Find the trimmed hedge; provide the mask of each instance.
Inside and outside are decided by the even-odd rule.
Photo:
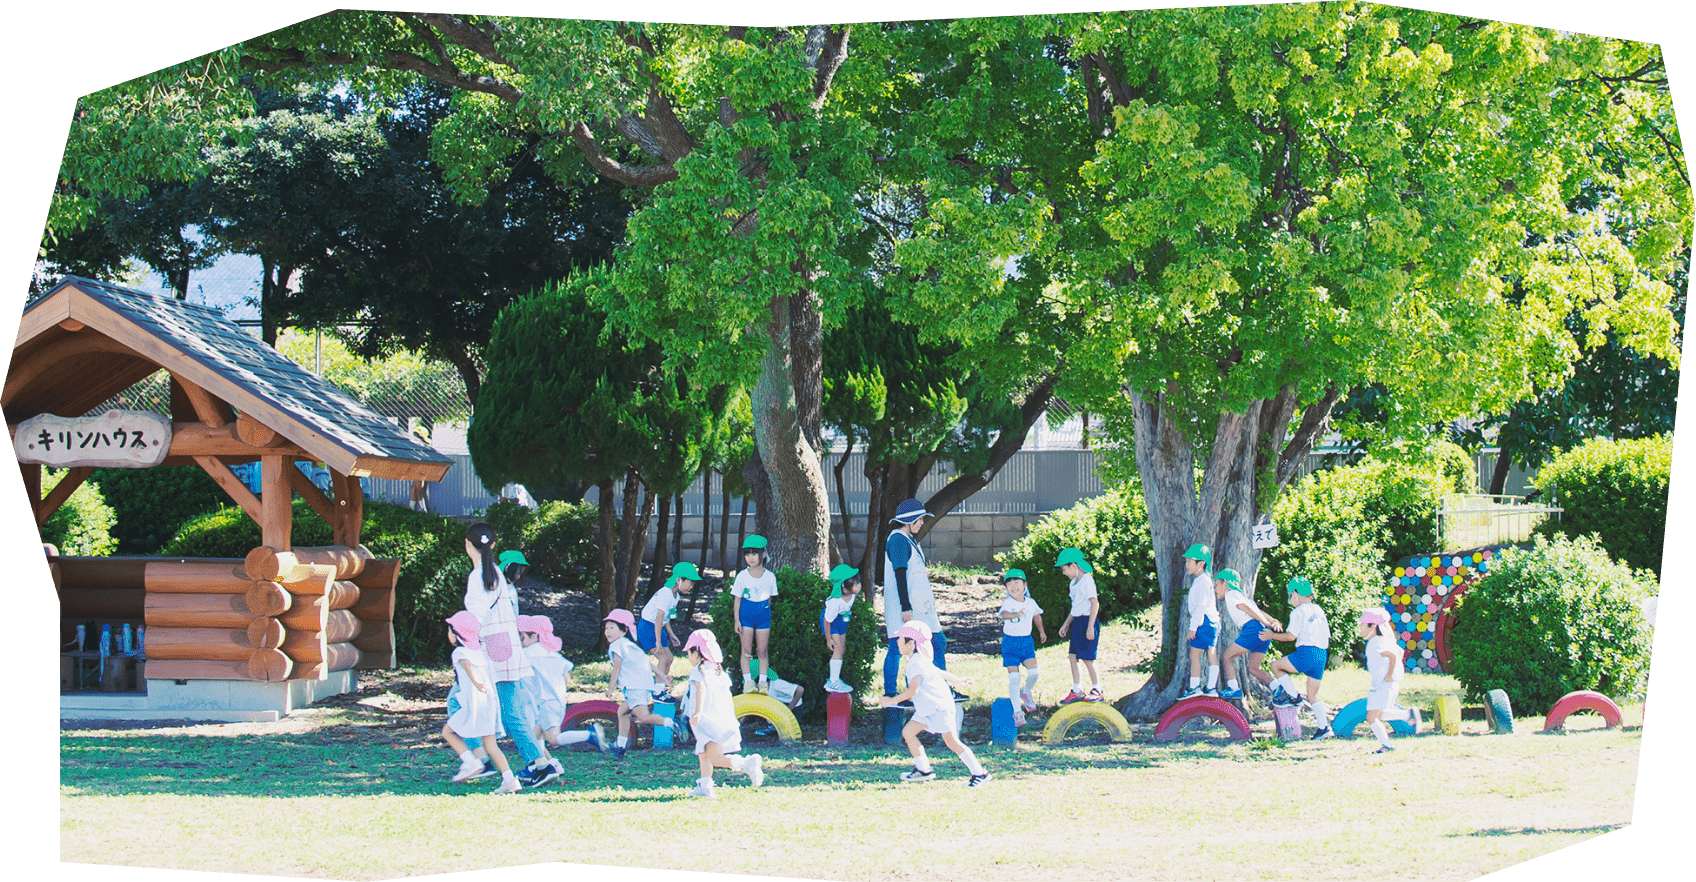
[[[49,518],[40,530],[42,541],[55,546],[62,556],[108,556],[113,554],[118,544],[111,534],[116,521],[116,513],[106,501],[99,487],[90,481],[84,481]],[[68,470],[43,469],[42,490],[44,494],[58,485],[68,475]]]
[[[1017,568],[1026,572],[1029,591],[1057,626],[1070,606],[1068,581],[1053,564],[1062,549],[1078,547],[1091,563],[1101,608],[1100,619],[1106,621],[1159,603],[1160,591],[1154,562],[1146,506],[1138,482],[1133,480],[1100,496],[1085,500],[1069,509],[1053,512],[1036,523],[1006,551],[995,556],[1005,568]]]
[[[772,600],[772,624],[768,649],[771,667],[783,678],[806,688],[800,719],[816,723],[825,719],[827,694],[822,686],[828,678],[830,653],[819,628],[819,618],[830,592],[830,582],[820,575],[784,567],[776,571],[779,592]],[[864,592],[850,613],[842,678],[860,692],[871,682],[873,660],[886,641],[876,604],[868,604]],[[710,603],[711,628],[725,654],[724,666],[734,680],[740,681],[740,639],[734,626],[732,580],[727,578]]]
[[[597,576],[599,561],[595,537],[598,521],[598,510],[593,503],[554,501],[542,503],[534,512],[510,500],[501,500],[489,506],[482,517],[494,530],[502,549],[516,549],[523,552],[530,567],[527,576],[541,579],[557,590],[598,591]]]
[[[1665,539],[1672,447],[1672,435],[1626,440],[1592,439],[1546,463],[1532,481],[1541,492],[1553,496],[1564,511],[1559,523],[1545,524],[1538,532],[1546,536],[1580,536],[1594,533],[1611,555],[1632,567],[1649,569],[1659,578]]]
[[[366,501],[361,542],[375,557],[400,559],[395,626],[398,662],[405,664],[439,664],[446,660],[452,649],[446,644],[444,619],[461,608],[471,564],[464,551],[465,525],[459,521],[387,503]],[[168,557],[242,557],[262,542],[260,528],[238,508],[230,507],[189,520],[160,553]],[[318,546],[331,544],[331,528],[300,499],[294,500],[291,542],[297,546]]]
[[[153,555],[176,535],[179,528],[191,518],[210,513],[230,504],[230,499],[210,476],[196,466],[163,466],[143,469],[109,468],[96,469],[90,480],[97,484],[117,515],[113,532],[119,555]]]
[[[1538,535],[1529,550],[1509,549],[1495,559],[1492,572],[1457,599],[1449,638],[1453,654],[1451,672],[1475,700],[1493,689],[1504,689],[1519,713],[1543,714],[1561,697],[1575,690],[1594,690],[1617,698],[1633,694],[1642,687],[1650,662],[1650,628],[1639,604],[1655,590],[1648,575],[1609,558],[1606,550],[1591,537],[1545,539]]]

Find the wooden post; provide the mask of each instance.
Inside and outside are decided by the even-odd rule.
[[[261,456],[262,465],[261,526],[263,544],[271,548],[286,549],[291,547],[292,518],[291,513],[292,490],[284,469],[295,468],[286,457],[274,455]]]
[[[94,471],[93,467],[79,466],[72,468],[36,507],[35,511],[38,528],[46,523],[45,522]]]

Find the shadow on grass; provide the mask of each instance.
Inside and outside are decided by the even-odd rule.
[[[1480,829],[1466,834],[1450,834],[1456,837],[1490,837],[1524,835],[1567,834],[1601,834],[1624,828],[1627,824],[1614,824],[1585,827],[1563,828],[1531,827],[1493,828]]]

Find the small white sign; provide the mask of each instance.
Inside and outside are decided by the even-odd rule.
[[[19,462],[42,464],[57,468],[92,467],[144,468],[159,464],[169,450],[171,439],[171,422],[157,413],[114,410],[92,417],[69,418],[46,413],[29,419],[18,425],[13,441]]]
[[[1251,529],[1253,549],[1264,549],[1274,547],[1280,544],[1277,530],[1274,524],[1269,522],[1264,524],[1254,525]]]

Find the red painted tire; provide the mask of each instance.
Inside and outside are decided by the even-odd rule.
[[[560,730],[568,730],[594,719],[610,720],[616,723],[617,717],[617,702],[603,699],[594,699],[570,704],[560,724]]]
[[[1557,701],[1548,714],[1542,731],[1547,732],[1560,729],[1569,715],[1582,711],[1594,711],[1603,717],[1607,728],[1613,728],[1621,725],[1622,715],[1620,708],[1609,698],[1601,693],[1585,690],[1570,692]]]
[[[1201,717],[1210,718],[1224,725],[1234,741],[1250,741],[1249,723],[1236,706],[1222,699],[1206,696],[1178,701],[1162,715],[1156,726],[1155,740],[1167,743],[1176,739],[1178,730],[1191,720]]]
[[[1436,615],[1432,647],[1440,669],[1445,673],[1450,671],[1453,655],[1449,643],[1449,632],[1452,627],[1452,607],[1456,600],[1462,596],[1472,583],[1464,582],[1455,585],[1448,595],[1444,598],[1444,602]]]

